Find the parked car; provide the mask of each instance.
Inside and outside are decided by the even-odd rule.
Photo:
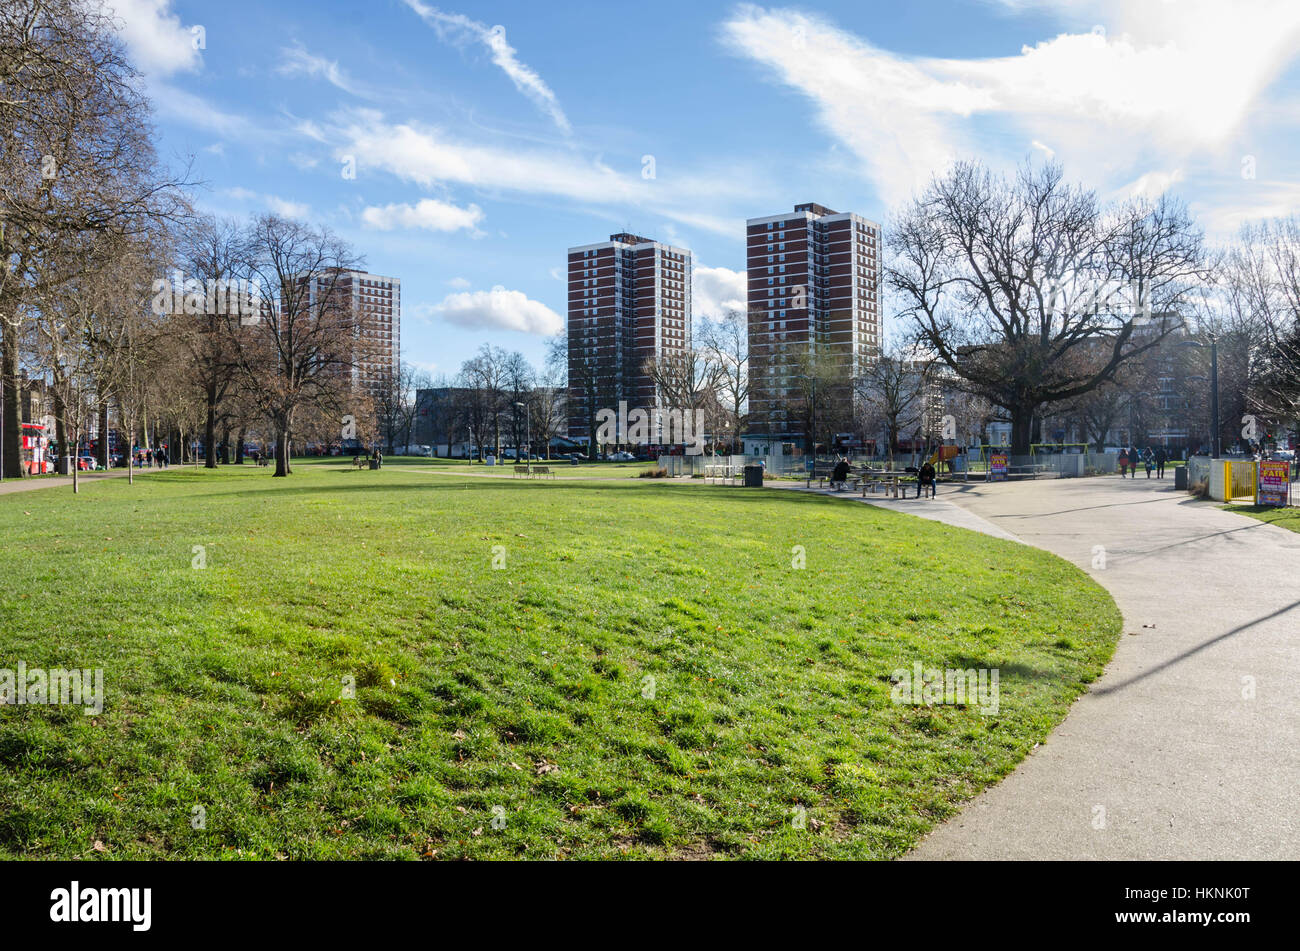
[[[631,452],[621,451],[613,454],[609,457],[612,461],[625,462],[631,462],[636,460],[636,458]]]

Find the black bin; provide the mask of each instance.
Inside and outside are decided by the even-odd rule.
[[[763,466],[755,464],[749,464],[744,466],[743,470],[745,487],[762,487],[763,483]]]
[[[1178,466],[1174,468],[1174,486],[1176,490],[1181,490],[1186,491],[1189,486],[1188,466]]]

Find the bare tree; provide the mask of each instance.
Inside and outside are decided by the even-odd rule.
[[[500,457],[500,419],[506,408],[504,392],[508,354],[501,348],[484,343],[476,355],[463,363],[458,379],[460,411],[470,434],[471,443],[479,448],[481,454],[490,434],[492,438],[493,454]]]
[[[700,345],[717,370],[716,383],[719,402],[729,410],[727,423],[736,438],[740,438],[745,426],[750,387],[749,376],[748,322],[745,311],[730,309],[717,319],[703,321],[698,334]]]
[[[922,424],[926,389],[929,378],[925,368],[903,353],[896,351],[880,354],[868,364],[863,375],[855,381],[855,393],[864,418],[885,434],[886,448],[891,459],[899,450],[900,437],[905,432],[910,433]]]
[[[1183,205],[1166,196],[1153,203],[1136,199],[1103,212],[1092,192],[1063,183],[1060,165],[1021,169],[1012,182],[999,178],[977,164],[963,162],[933,182],[899,219],[889,240],[894,259],[887,271],[888,282],[901,297],[901,315],[910,320],[920,343],[978,393],[1008,411],[1012,424],[1012,452],[1027,453],[1032,440],[1031,425],[1041,404],[1075,398],[1112,379],[1123,364],[1156,345],[1182,322],[1178,314],[1197,284],[1208,275],[1201,236]],[[1097,365],[1066,359],[1075,348],[1102,344],[1107,358]],[[1134,335],[1139,324],[1152,331]]]
[[[416,389],[423,384],[418,370],[404,362],[399,365],[396,372],[385,375],[374,396],[375,411],[380,431],[383,435],[389,456],[395,454],[400,436],[402,446],[409,445],[416,412],[415,399]]]
[[[650,358],[645,362],[644,371],[654,384],[656,393],[656,406],[693,414],[696,410],[704,411],[706,429],[710,422],[710,415],[716,416],[717,403],[716,394],[722,369],[709,352],[703,349],[688,348],[670,351],[657,358]]]
[[[326,229],[315,228],[268,214],[257,220],[248,235],[250,273],[256,283],[261,304],[260,317],[238,339],[238,362],[241,382],[271,423],[276,437],[276,477],[291,475],[290,457],[296,416],[304,406],[313,406],[341,418],[348,414],[352,371],[365,357],[357,352],[358,337],[350,295],[341,290],[348,272],[359,263],[347,245]]]
[[[1249,341],[1251,352],[1248,375],[1248,409],[1259,415],[1292,425],[1300,416],[1300,217],[1294,216],[1244,226],[1236,244],[1226,258],[1222,283],[1223,299],[1222,319],[1214,329],[1220,341],[1220,355],[1230,363],[1236,349],[1232,345],[1235,340]]]
[[[18,375],[21,345],[31,339],[34,299],[48,303],[60,295],[57,287],[47,282],[77,280],[78,270],[94,265],[64,253],[90,233],[141,235],[185,211],[179,181],[166,174],[157,161],[147,105],[136,85],[137,75],[127,61],[113,21],[98,5],[68,0],[8,0],[0,10],[0,190],[0,383],[3,389],[4,476],[20,477]]]

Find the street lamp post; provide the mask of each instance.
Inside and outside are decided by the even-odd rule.
[[[516,402],[514,407],[524,410],[526,429],[526,449],[527,457],[526,461],[527,473],[530,478],[531,474],[531,447],[530,424],[526,405],[522,402]]]

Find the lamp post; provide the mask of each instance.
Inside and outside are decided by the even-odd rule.
[[[1217,361],[1217,334],[1211,333],[1207,335],[1210,341],[1211,363],[1211,413],[1213,430],[1211,436],[1211,457],[1217,460],[1220,456],[1220,438],[1219,395]],[[1205,345],[1197,341],[1185,341],[1177,346],[1205,349]]]
[[[527,473],[530,478],[531,474],[531,448],[530,421],[528,416],[526,404],[522,402],[515,402],[515,407],[524,410],[526,429],[526,449],[527,457],[526,461]]]

